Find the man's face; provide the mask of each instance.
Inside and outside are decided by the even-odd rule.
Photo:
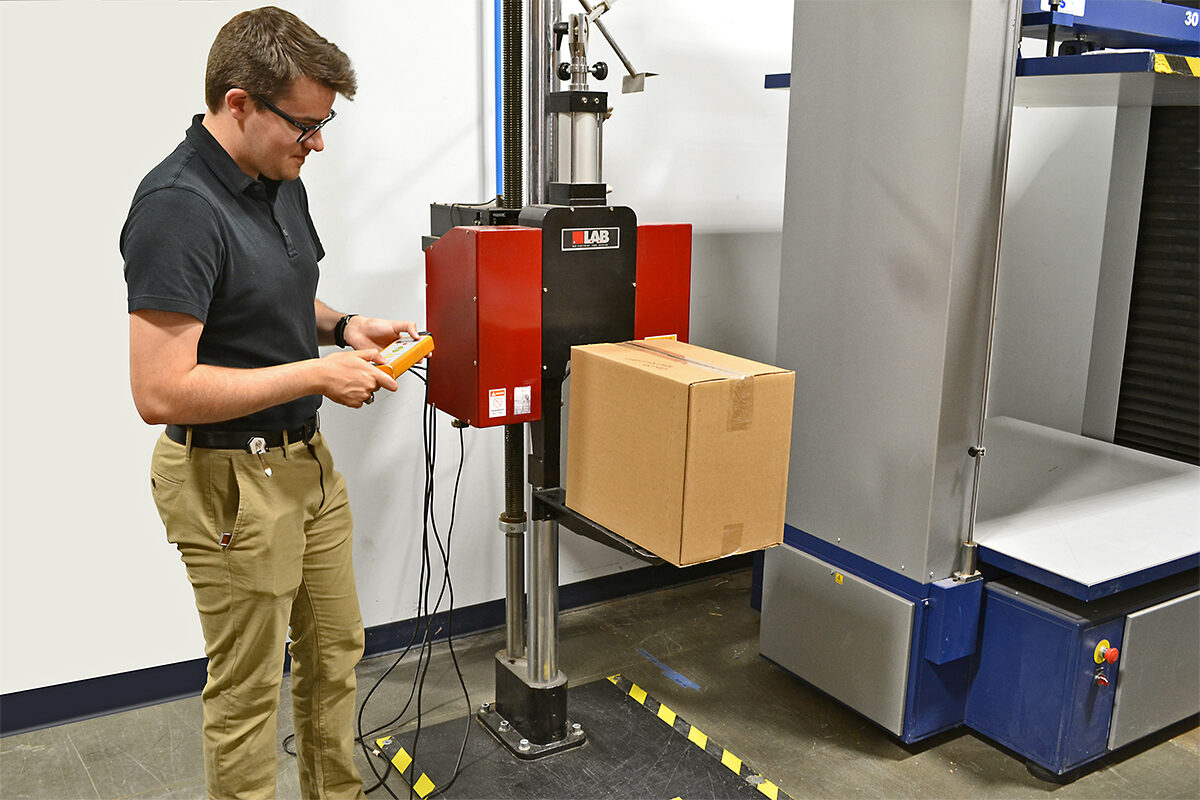
[[[266,107],[257,104],[256,111],[247,117],[245,123],[246,142],[254,165],[262,176],[274,180],[285,181],[297,178],[305,159],[311,152],[324,150],[323,131],[319,130],[302,142],[296,142],[303,132]],[[293,82],[289,90],[273,103],[276,107],[303,125],[315,125],[329,116],[336,93],[304,75]]]

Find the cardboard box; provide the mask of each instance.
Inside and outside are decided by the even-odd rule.
[[[794,384],[794,372],[680,342],[641,341],[572,347],[565,503],[573,509],[675,565],[683,566],[779,544],[783,534]]]

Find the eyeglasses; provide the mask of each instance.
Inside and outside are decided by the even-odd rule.
[[[313,125],[304,125],[262,97],[256,94],[250,95],[272,112],[300,130],[301,134],[296,141],[300,143],[308,140],[327,124],[336,117],[336,112],[331,109],[329,117]]]

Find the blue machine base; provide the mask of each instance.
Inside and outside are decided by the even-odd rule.
[[[1194,574],[1177,574],[1154,585],[1088,603],[1011,574],[967,582],[947,580],[924,584],[786,525],[784,543],[915,604],[902,740],[910,744],[963,724],[1021,755],[1053,776],[1065,776],[1107,755],[1116,679],[1116,667],[1095,664],[1096,646],[1102,639],[1120,649],[1127,614],[1194,588]],[[763,558],[755,557],[754,602],[760,603]]]
[[[987,583],[979,653],[974,662],[965,718],[966,725],[1030,759],[1053,774],[1062,775],[1106,754],[1116,680],[1116,667],[1094,663],[1094,651],[1103,639],[1116,648],[1122,643],[1125,610],[1084,616],[1058,606],[1043,588],[1017,577]],[[1107,682],[1099,683],[1096,676],[1103,675]]]

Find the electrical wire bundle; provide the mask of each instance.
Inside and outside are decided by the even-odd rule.
[[[438,619],[444,601],[448,601],[444,626],[447,645],[466,704],[465,728],[462,742],[451,778],[426,797],[439,795],[449,788],[458,777],[473,721],[473,708],[454,648],[453,637],[454,591],[450,573],[451,544],[464,459],[464,436],[462,427],[458,427],[459,457],[451,504],[450,521],[443,538],[439,530],[434,507],[437,442],[436,410],[428,401],[428,385],[424,367],[413,366],[407,371],[426,384],[423,411],[423,443],[425,472],[422,527],[422,551],[417,608],[412,635],[390,666],[376,681],[363,700],[357,715],[357,738],[377,783],[364,790],[369,794],[382,787],[393,799],[398,797],[386,783],[395,766],[389,763],[382,774],[376,769],[375,758],[381,754],[372,739],[375,735],[398,726],[415,703],[415,735],[409,748],[412,759],[409,769],[416,775],[418,745],[421,733],[423,688],[433,654],[435,638],[443,629]],[[412,687],[403,708],[389,721],[364,732],[364,710],[376,691],[415,646],[417,651]],[[436,548],[443,572],[435,601],[430,603],[434,579],[434,558],[431,539]],[[284,739],[284,750],[294,755],[286,746],[295,734]],[[410,798],[415,780],[408,780]]]

